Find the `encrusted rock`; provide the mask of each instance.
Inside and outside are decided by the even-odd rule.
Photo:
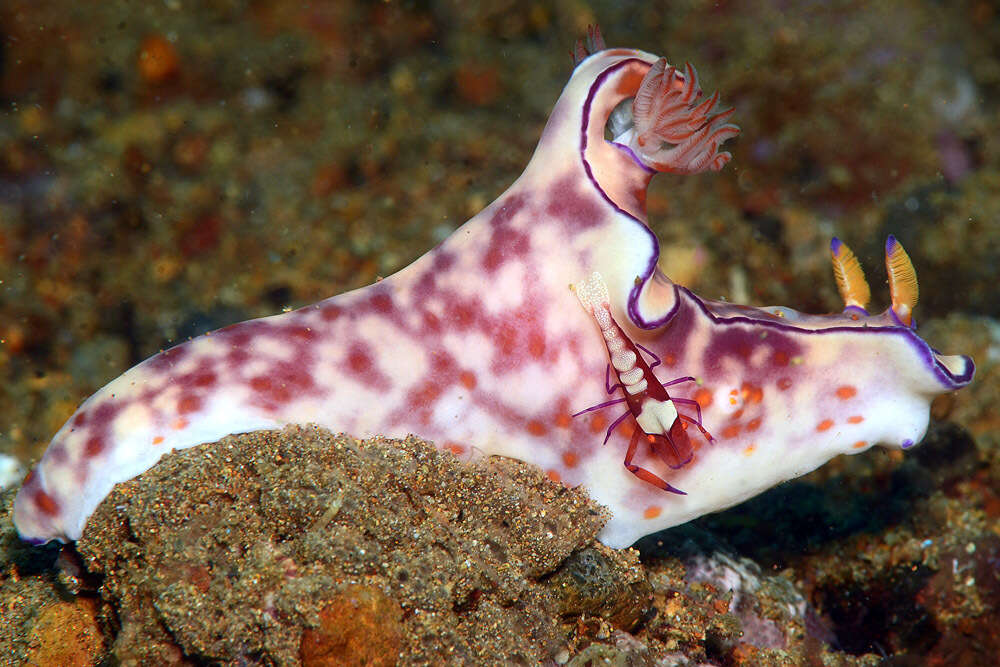
[[[560,648],[563,607],[551,588],[538,582],[575,552],[589,546],[607,517],[581,492],[562,487],[527,465],[499,459],[471,466],[417,439],[359,441],[312,427],[290,427],[282,431],[249,434],[173,454],[135,480],[118,486],[91,519],[78,546],[90,569],[105,576],[102,593],[118,610],[120,630],[113,650],[122,662],[170,662],[185,656],[226,664],[327,664],[338,653],[372,664],[454,661],[477,663],[485,660],[546,661]],[[612,570],[628,580],[601,588],[617,599],[632,589],[636,573],[621,565]],[[590,614],[622,606],[590,592]],[[635,612],[614,611],[629,624]]]

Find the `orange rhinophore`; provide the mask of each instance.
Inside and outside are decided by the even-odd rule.
[[[834,236],[831,242],[831,255],[836,283],[840,294],[845,303],[845,311],[856,309],[862,311],[853,315],[867,315],[866,309],[870,298],[870,289],[858,259],[848,246]]]
[[[885,248],[886,258],[886,266],[892,303],[891,311],[901,323],[910,327],[912,323],[912,313],[918,301],[919,291],[915,270],[909,257],[902,245],[891,234],[887,239]]]

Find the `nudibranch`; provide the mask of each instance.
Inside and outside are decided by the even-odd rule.
[[[114,380],[83,403],[60,430],[15,497],[14,520],[21,537],[35,543],[78,539],[89,516],[114,485],[146,471],[166,453],[239,433],[311,422],[359,437],[418,435],[463,456],[502,455],[537,464],[553,479],[584,488],[614,514],[599,537],[611,547],[625,547],[642,536],[730,506],[785,480],[809,472],[837,454],[861,451],[876,443],[904,448],[919,441],[927,428],[930,398],[969,383],[975,370],[969,357],[939,355],[909,326],[917,292],[909,261],[894,239],[887,248],[894,304],[883,314],[869,315],[859,265],[844,244],[834,241],[834,261],[847,308],[843,314],[810,317],[787,308],[755,308],[705,300],[671,281],[658,266],[659,242],[646,224],[645,193],[655,172],[693,173],[721,169],[731,157],[719,145],[738,133],[716,95],[703,99],[693,67],[677,69],[659,57],[633,49],[605,49],[594,34],[589,48],[577,47],[575,68],[521,177],[499,198],[412,265],[373,285],[280,315],[236,324],[162,351]],[[669,400],[649,393],[642,398],[656,414],[629,414],[607,435],[614,413],[587,409],[638,387],[637,367],[648,384],[670,386]],[[582,308],[576,285],[599,273],[601,298]],[[612,320],[618,343],[651,359],[616,358],[604,333]],[[618,386],[608,386],[608,360],[620,374]],[[695,421],[705,432],[680,437]]]

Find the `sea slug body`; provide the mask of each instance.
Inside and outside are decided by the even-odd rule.
[[[731,158],[718,147],[737,133],[715,95],[703,99],[694,68],[676,69],[654,55],[631,49],[603,49],[599,38],[576,50],[577,65],[522,176],[500,197],[414,264],[375,284],[284,314],[237,324],[165,350],[128,371],[89,398],[59,431],[17,494],[13,519],[22,538],[34,542],[77,540],[89,516],[113,486],[152,467],[166,452],[210,442],[230,434],[311,422],[359,437],[419,435],[453,451],[473,455],[502,455],[534,463],[567,485],[582,485],[614,514],[600,536],[611,547],[627,546],[639,537],[733,505],[780,482],[812,470],[837,454],[861,451],[876,443],[903,448],[922,439],[932,397],[970,383],[974,370],[971,358],[939,355],[910,327],[917,286],[908,257],[894,238],[886,248],[894,305],[883,314],[866,313],[867,287],[856,259],[839,240],[831,248],[846,309],[842,315],[810,316],[785,308],[755,308],[705,300],[669,280],[658,267],[659,242],[646,225],[645,190],[655,172],[693,173],[721,169]],[[598,272],[607,291],[606,312],[626,340],[662,361],[657,372],[666,380],[690,378],[654,405],[656,417],[628,414],[604,442],[611,421],[603,410],[584,410],[608,400],[608,349],[601,324],[570,288]],[[705,431],[667,449],[637,435],[693,422]],[[638,355],[610,361],[625,374],[612,399],[637,385]]]

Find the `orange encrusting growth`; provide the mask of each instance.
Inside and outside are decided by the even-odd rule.
[[[910,326],[912,321],[912,312],[918,302],[919,290],[915,270],[909,257],[902,245],[891,234],[886,241],[886,266],[892,303],[892,310],[903,324]]]
[[[835,237],[831,242],[831,255],[835,279],[837,284],[838,290],[847,307],[865,309],[870,299],[870,288],[857,258],[848,246]]]

